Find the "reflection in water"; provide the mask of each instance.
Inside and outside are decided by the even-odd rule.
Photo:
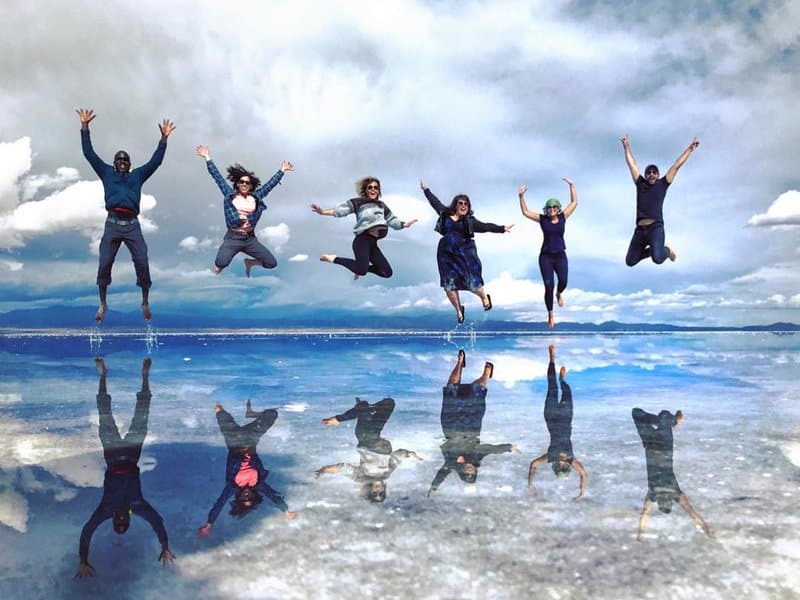
[[[462,371],[467,362],[464,350],[459,350],[456,364],[443,390],[442,405],[440,419],[443,432],[446,440],[440,447],[444,458],[444,463],[437,473],[428,491],[428,497],[437,489],[452,471],[456,472],[462,481],[473,484],[476,480],[481,461],[488,454],[516,451],[516,446],[512,444],[481,444],[480,439],[482,423],[486,408],[487,381],[492,377],[494,366],[489,362],[485,363],[482,375],[470,384],[461,384]]]
[[[274,423],[278,415],[276,410],[253,411],[249,399],[246,403],[245,417],[254,420],[244,426],[238,425],[230,414],[219,404],[215,405],[216,418],[228,450],[225,474],[225,487],[209,512],[206,523],[198,529],[198,535],[202,537],[208,536],[226,501],[232,496],[230,516],[241,518],[257,507],[265,497],[284,512],[287,519],[296,518],[296,513],[289,510],[284,498],[266,482],[269,472],[264,466],[256,451],[259,440]]]
[[[395,401],[391,398],[386,398],[373,404],[356,397],[355,405],[344,413],[324,419],[323,424],[329,426],[336,426],[345,421],[357,419],[355,430],[359,455],[359,465],[340,463],[324,466],[316,471],[317,479],[323,474],[341,473],[359,484],[363,499],[376,503],[383,502],[386,497],[388,479],[404,458],[411,457],[422,460],[415,452],[404,449],[393,450],[390,440],[380,436],[395,407]]]
[[[585,492],[587,477],[586,472],[581,462],[574,457],[571,438],[573,411],[573,401],[571,388],[565,379],[567,369],[562,365],[559,375],[562,394],[559,403],[555,367],[555,346],[550,345],[548,349],[550,358],[547,373],[547,390],[544,408],[544,417],[550,437],[550,442],[547,452],[531,462],[528,475],[528,488],[532,493],[536,494],[536,488],[533,482],[536,470],[540,466],[549,462],[556,477],[566,477],[573,467],[580,475],[579,492],[575,499],[581,498]]]
[[[712,537],[710,529],[704,520],[691,506],[686,496],[679,487],[673,468],[673,430],[681,424],[683,416],[680,410],[674,415],[663,409],[657,416],[635,407],[632,411],[632,416],[645,450],[647,468],[648,490],[641,513],[637,540],[642,541],[652,508],[653,502],[657,503],[660,511],[667,513],[671,512],[673,500],[678,502],[707,536]]]
[[[136,406],[130,428],[123,439],[120,434],[111,410],[111,396],[107,393],[106,380],[107,371],[103,358],[97,358],[95,362],[99,373],[97,404],[99,419],[99,434],[107,467],[104,479],[103,494],[99,505],[82,529],[79,546],[79,567],[76,576],[82,578],[94,575],[96,571],[88,561],[89,549],[93,533],[104,520],[112,519],[113,529],[118,534],[124,534],[129,528],[131,514],[136,514],[146,520],[154,530],[162,547],[159,559],[168,565],[175,559],[169,549],[167,535],[161,515],[143,498],[138,463],[147,431],[151,394],[149,386],[150,357],[143,360],[141,390],[137,394]]]

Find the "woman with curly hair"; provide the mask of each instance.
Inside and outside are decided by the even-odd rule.
[[[449,300],[455,309],[458,323],[463,323],[465,317],[464,308],[460,301],[459,290],[470,291],[481,299],[484,311],[492,310],[491,296],[485,292],[482,276],[482,267],[474,240],[474,234],[483,232],[502,233],[509,232],[514,225],[497,225],[493,223],[483,223],[473,216],[470,198],[463,194],[456,195],[448,206],[444,205],[430,190],[422,180],[420,186],[431,206],[439,216],[435,229],[441,236],[437,249],[437,262],[440,275],[440,284]]]
[[[214,272],[219,273],[229,265],[236,253],[243,252],[253,258],[245,259],[245,276],[250,277],[252,267],[259,264],[266,269],[273,269],[277,264],[275,257],[255,236],[255,228],[266,206],[263,199],[281,180],[285,172],[293,170],[293,164],[283,160],[280,168],[267,183],[261,186],[259,178],[236,162],[227,169],[227,179],[234,185],[235,189],[225,180],[212,160],[209,149],[203,145],[196,147],[196,154],[205,159],[208,171],[223,195],[223,205],[227,231],[216,256]]]
[[[381,195],[380,181],[374,177],[366,177],[356,182],[356,189],[359,196],[341,203],[332,208],[323,209],[315,203],[310,206],[318,215],[341,217],[356,213],[356,224],[354,230],[355,238],[352,244],[354,259],[344,258],[331,254],[322,255],[319,260],[341,265],[353,272],[355,280],[369,272],[388,279],[393,273],[392,268],[378,246],[378,240],[386,236],[389,227],[397,230],[411,227],[418,219],[405,222],[400,220],[380,199]]]

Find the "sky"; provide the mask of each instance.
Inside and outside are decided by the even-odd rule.
[[[419,189],[420,178],[444,201],[466,192],[479,220],[515,226],[507,234],[478,234],[477,243],[495,319],[538,322],[547,319],[537,259],[542,236],[538,224],[521,216],[516,188],[526,182],[528,206],[538,209],[548,197],[569,200],[563,176],[574,180],[580,203],[565,228],[570,282],[556,321],[663,322],[684,325],[738,325],[800,320],[800,185],[796,165],[800,136],[800,115],[795,107],[800,80],[800,3],[763,1],[661,3],[495,1],[491,2],[237,2],[234,9],[220,2],[57,2],[0,3],[0,70],[5,85],[0,100],[0,310],[96,304],[97,250],[105,218],[102,187],[80,151],[78,107],[93,108],[92,138],[96,152],[109,163],[117,149],[127,149],[136,167],[150,158],[159,137],[157,122],[167,117],[176,123],[162,167],[145,184],[140,218],[150,254],[152,312],[208,314],[211,327],[230,315],[290,315],[300,307],[320,312],[343,309],[379,317],[438,313],[447,325],[455,316],[438,283],[435,215]],[[221,196],[193,149],[205,143],[220,168],[239,161],[266,181],[286,159],[296,166],[270,194],[256,233],[278,258],[278,268],[245,277],[242,254],[220,275],[212,274],[213,259],[225,232]],[[384,202],[403,220],[418,219],[413,228],[390,232],[379,244],[395,270],[392,279],[354,278],[344,268],[318,261],[321,254],[351,255],[353,216],[337,219],[312,213],[311,202],[329,208],[355,195],[355,182],[366,174],[381,178]],[[695,136],[701,141],[669,189],[664,208],[666,239],[678,254],[676,263],[624,265],[635,216],[635,193],[619,140],[627,132],[639,168],[654,162],[665,172]],[[119,251],[108,299],[112,310],[137,310],[140,299],[128,253]],[[476,296],[462,294],[468,317],[483,316]]]

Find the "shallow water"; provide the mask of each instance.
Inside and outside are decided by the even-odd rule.
[[[0,338],[0,523],[0,595],[4,597],[188,597],[303,598],[310,597],[639,598],[796,597],[800,591],[799,559],[800,337],[759,333],[527,336],[285,335],[197,334],[88,335],[7,335]],[[144,358],[149,356],[152,399],[140,466],[142,495],[162,517],[176,561],[167,569],[158,564],[159,542],[147,523],[135,515],[126,535],[116,535],[107,520],[93,534],[89,559],[98,575],[86,580],[75,579],[80,532],[102,497],[105,466],[98,430],[96,352],[104,357],[114,418],[123,435],[131,422]],[[257,447],[269,475],[267,481],[300,516],[291,521],[267,501],[242,519],[233,519],[225,508],[207,539],[196,534],[224,485],[226,449],[212,409],[218,401],[242,424],[248,397],[256,409],[277,408],[280,416]],[[453,368],[459,346],[467,351],[463,382],[479,377],[485,360],[494,362],[480,438],[483,444],[515,444],[519,451],[488,455],[480,465],[476,484],[466,484],[452,473],[429,498],[426,492],[442,463],[441,391]],[[716,536],[708,540],[679,506],[667,516],[654,509],[643,542],[636,542],[637,524],[647,488],[644,452],[629,412],[637,405],[650,412],[682,409],[686,419],[674,434],[674,465],[680,486]],[[382,433],[395,449],[412,450],[425,460],[404,459],[386,481],[386,501],[375,504],[362,499],[358,484],[341,474],[314,474],[326,465],[359,463],[354,420],[326,428],[320,420],[352,408],[356,396],[372,403],[391,396],[397,404]],[[537,495],[527,489],[528,464],[547,450],[549,439],[543,416],[549,343],[557,345],[557,366],[565,365],[574,396],[573,449],[589,474],[587,492],[577,503],[578,474],[557,480],[547,465],[536,472]]]

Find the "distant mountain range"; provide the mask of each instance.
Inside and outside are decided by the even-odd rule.
[[[246,317],[234,317],[224,313],[205,314],[201,313],[156,313],[152,321],[153,327],[164,330],[243,329],[340,329],[449,331],[455,328],[451,313],[431,312],[410,316],[386,316],[371,314],[354,314],[348,311],[324,309],[312,309],[306,306],[282,307],[274,314],[261,316],[258,312]],[[55,306],[45,309],[24,309],[0,313],[0,329],[74,329],[94,326],[93,317],[97,306]],[[556,332],[659,332],[682,331],[774,331],[789,332],[800,331],[800,324],[779,322],[765,325],[731,326],[682,326],[659,323],[624,323],[608,321],[600,324],[590,323],[562,322],[557,325]],[[545,321],[532,323],[489,319],[485,321],[476,320],[476,329],[481,331],[528,332],[548,331]],[[102,326],[109,330],[141,329],[143,322],[140,312],[121,312],[109,310]],[[501,317],[500,310],[495,315]]]

